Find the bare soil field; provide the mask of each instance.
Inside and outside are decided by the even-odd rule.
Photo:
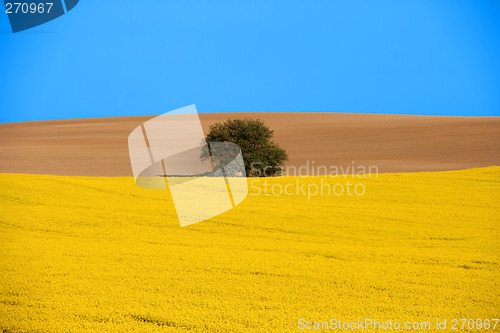
[[[453,170],[500,165],[500,117],[457,117],[324,113],[213,113],[200,115],[204,131],[213,123],[236,118],[257,118],[266,122],[275,132],[275,141],[287,151],[289,156],[286,166],[303,167],[310,172],[318,167],[377,166],[379,173]],[[60,120],[0,124],[0,173],[11,173],[86,176],[132,176],[128,154],[127,137],[133,129],[154,116],[125,117]]]

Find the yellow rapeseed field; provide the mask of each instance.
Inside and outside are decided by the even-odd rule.
[[[137,188],[132,178],[105,178],[0,174],[0,328],[5,332],[128,332],[185,331],[281,332],[298,331],[300,318],[307,322],[353,321],[368,318],[379,321],[430,322],[433,330],[436,319],[447,319],[450,332],[452,318],[499,319],[500,253],[499,247],[500,213],[500,167],[428,173],[386,174],[364,179],[351,176],[334,178],[324,177],[251,179],[250,195],[237,208],[204,222],[180,228],[168,191]],[[266,195],[264,188],[277,190],[297,181],[301,184],[363,184],[364,195],[308,195],[290,186],[286,195]]]

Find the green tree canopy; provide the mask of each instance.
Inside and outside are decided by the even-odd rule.
[[[288,159],[286,151],[278,146],[273,140],[274,132],[263,121],[256,119],[236,119],[232,120],[228,120],[222,123],[217,123],[210,126],[210,130],[206,138],[207,142],[231,142],[238,145],[241,149],[245,165],[245,169],[248,176],[274,176],[281,171],[282,163]]]

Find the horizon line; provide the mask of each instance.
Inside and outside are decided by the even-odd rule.
[[[369,113],[371,112],[363,113],[354,112],[332,111],[209,111],[205,112],[198,112],[198,114],[217,114],[228,113],[232,114],[241,113],[293,113],[316,114],[321,113],[362,115],[408,116],[427,117],[454,117],[471,118],[500,117],[500,115],[455,115],[433,114],[421,114],[399,113]],[[0,125],[5,124],[9,124],[33,122],[37,122],[67,120],[79,120],[92,119],[115,118],[138,117],[152,117],[164,114],[162,113],[158,114],[140,115],[126,115],[104,116],[85,117],[67,118],[43,119],[16,121],[4,121],[0,122]],[[176,110],[174,109],[170,111]]]

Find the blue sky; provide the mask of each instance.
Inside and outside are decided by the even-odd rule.
[[[495,0],[473,1],[450,0],[406,1],[265,0],[259,1],[167,1],[163,0],[135,1],[82,0],[73,10],[59,18],[36,28],[12,34],[6,13],[0,13],[0,62],[2,66],[0,93],[0,122],[93,117],[159,114],[194,103],[200,112],[250,112],[254,111],[329,112],[444,115],[500,115],[500,2]]]

